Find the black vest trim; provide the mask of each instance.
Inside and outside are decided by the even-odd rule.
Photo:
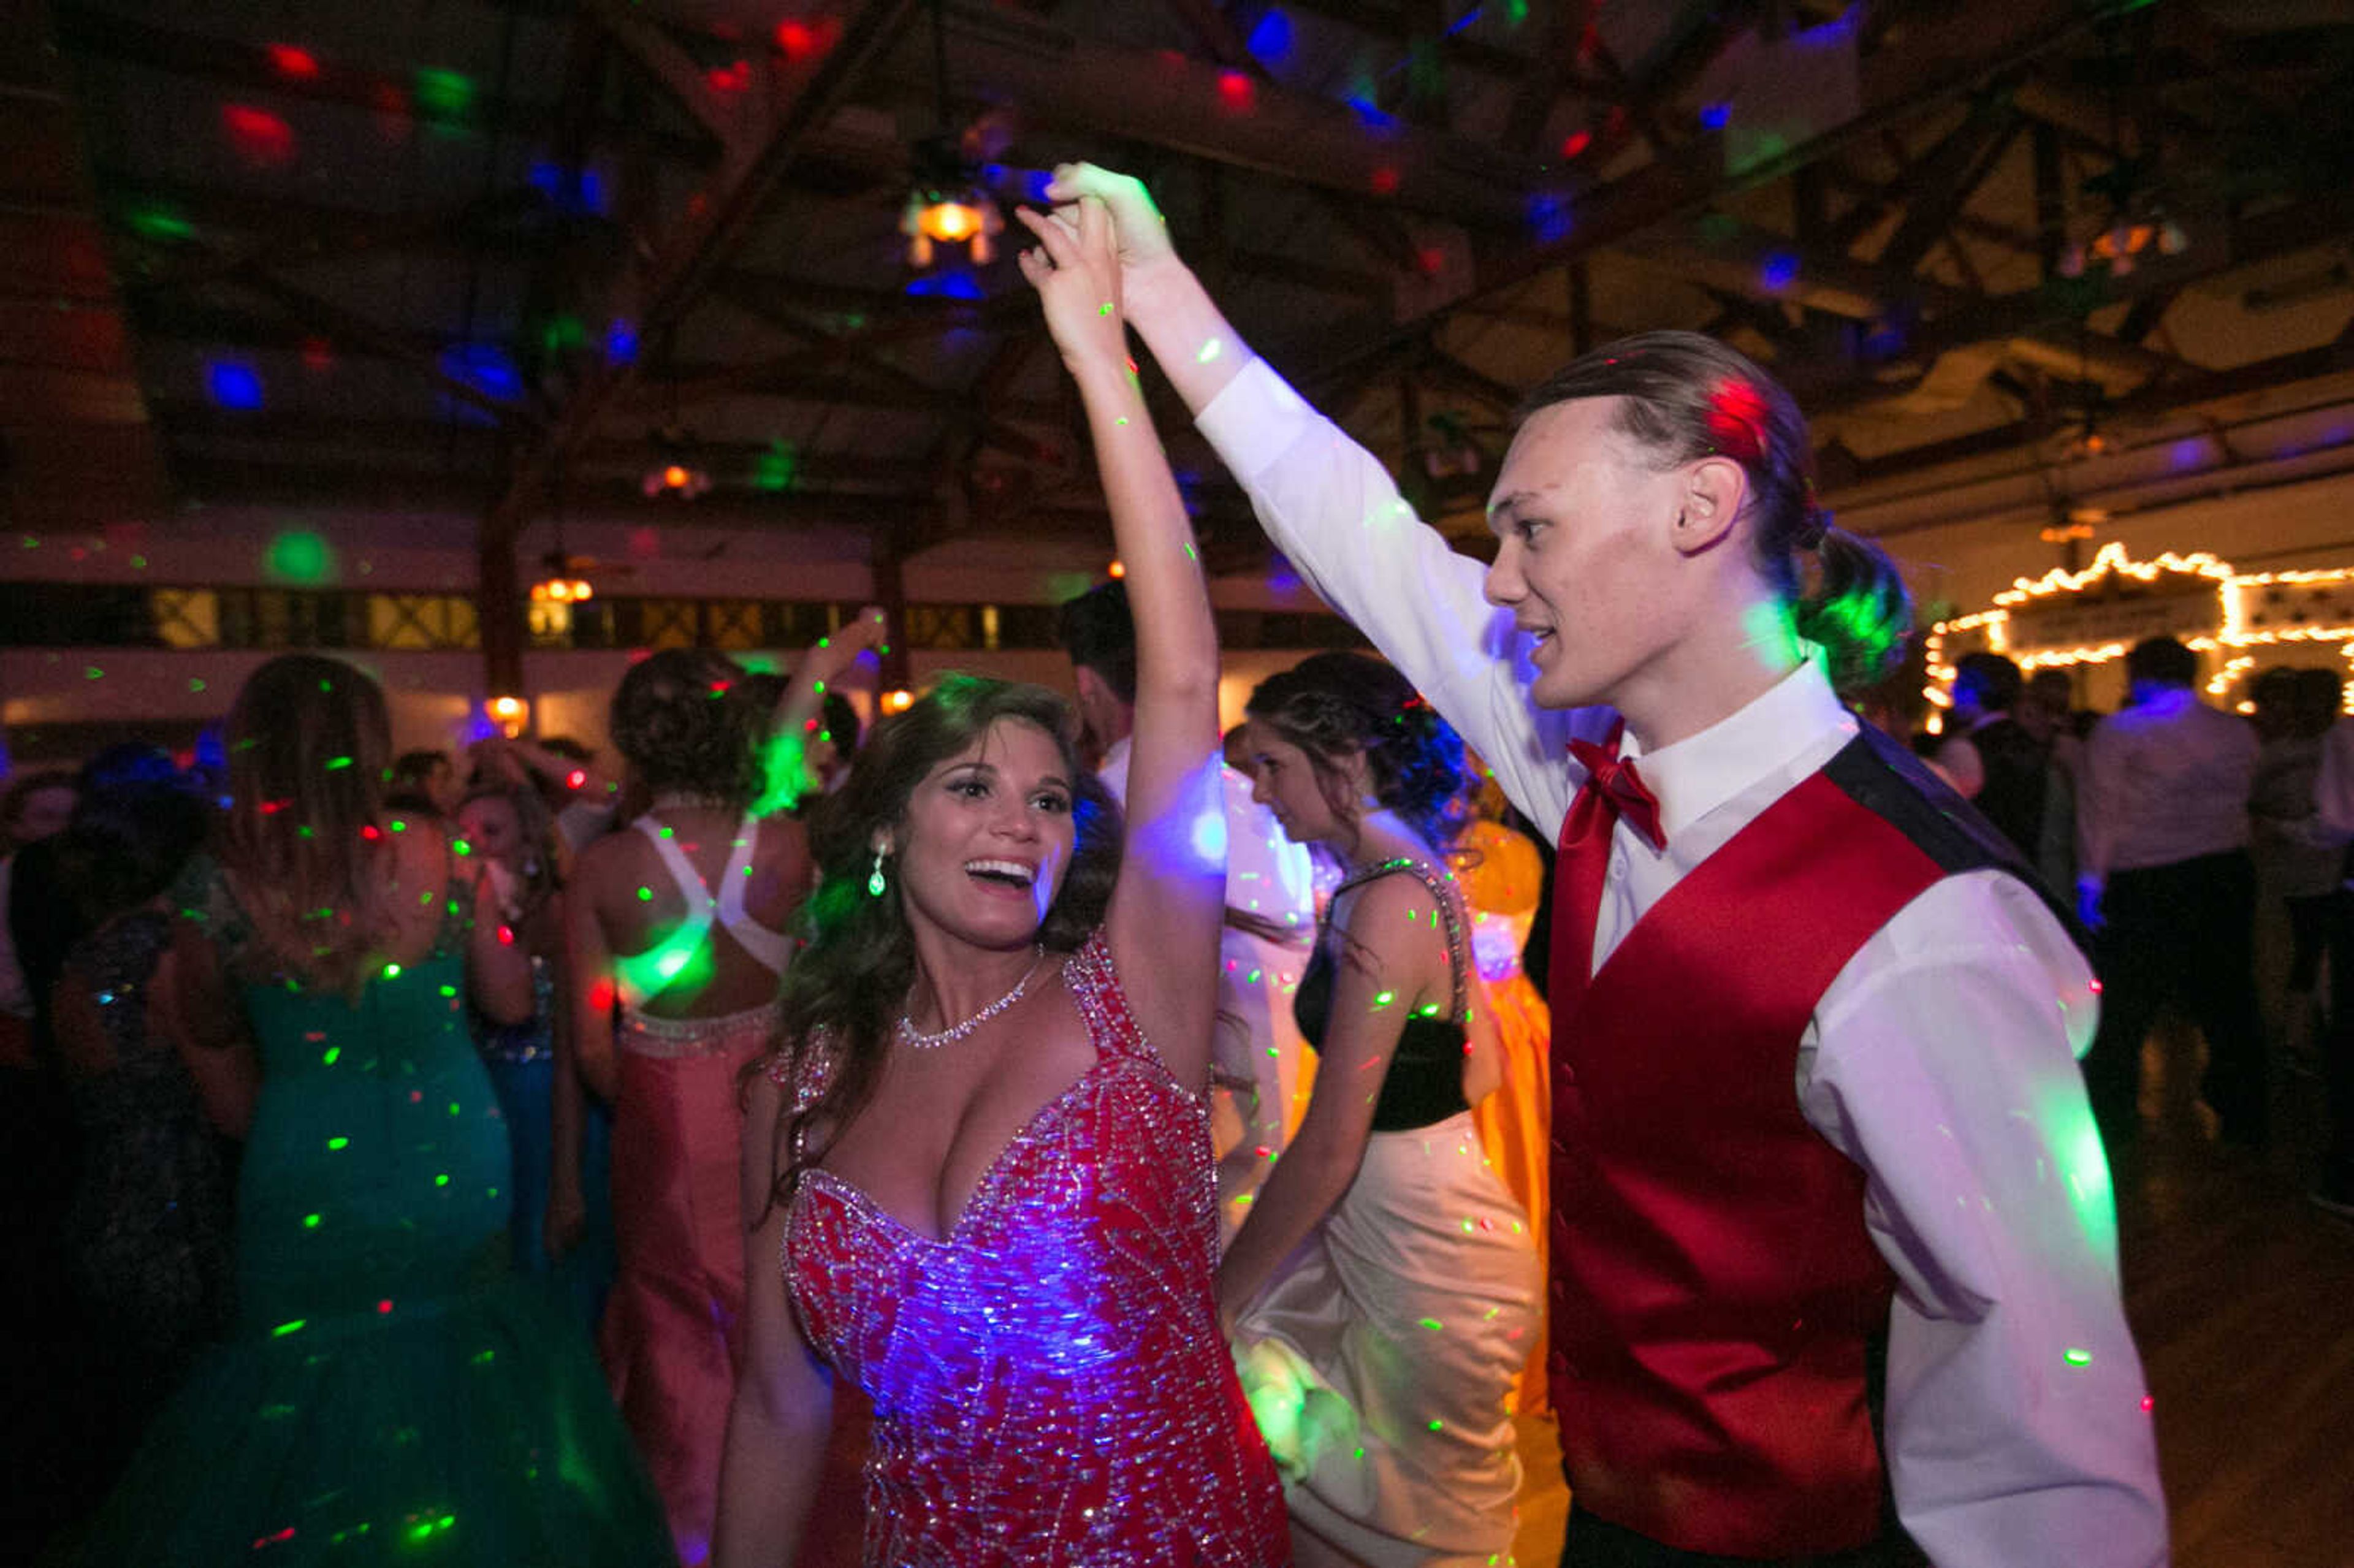
[[[2036,893],[2090,962],[2093,945],[2071,909],[2055,895],[2010,840],[1908,749],[1870,723],[1861,723],[1857,736],[1825,765],[1824,775],[1860,806],[1893,825],[1949,875],[1983,869],[2001,870]]]

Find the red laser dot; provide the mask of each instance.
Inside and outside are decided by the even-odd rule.
[[[1400,176],[1398,170],[1392,166],[1384,165],[1375,169],[1371,175],[1370,185],[1374,194],[1384,196],[1394,195],[1399,189]]]
[[[575,768],[567,774],[566,782],[567,789],[577,790],[584,788],[588,780],[588,776],[585,769]]]
[[[222,121],[225,130],[241,155],[255,164],[275,167],[292,161],[295,152],[293,133],[286,121],[272,112],[248,105],[229,104],[222,109]]]
[[[310,79],[318,76],[320,69],[316,57],[305,48],[289,44],[272,44],[266,48],[270,65],[281,74],[291,79]]]
[[[1220,72],[1217,88],[1221,101],[1228,110],[1239,112],[1247,112],[1255,107],[1255,83],[1250,76],[1237,69]]]
[[[380,1315],[388,1315],[394,1310],[394,1305],[392,1300],[388,1298],[382,1298],[376,1305],[376,1310]]]
[[[1561,146],[1561,154],[1564,159],[1575,159],[1587,150],[1592,143],[1593,137],[1590,131],[1582,129],[1572,133],[1564,139]]]

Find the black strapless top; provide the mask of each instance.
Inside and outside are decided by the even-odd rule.
[[[1341,893],[1387,874],[1412,874],[1428,888],[1445,921],[1450,958],[1453,1000],[1447,1014],[1416,1013],[1407,1019],[1375,1104],[1371,1129],[1377,1132],[1409,1130],[1436,1124],[1469,1107],[1461,1089],[1466,1042],[1466,948],[1454,906],[1437,874],[1416,862],[1400,859],[1382,863],[1342,883],[1332,897],[1336,905]],[[1307,1042],[1320,1050],[1331,1015],[1335,968],[1324,930],[1320,932],[1318,947],[1294,993],[1294,1019]]]

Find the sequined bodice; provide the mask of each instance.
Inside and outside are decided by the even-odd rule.
[[[1233,1372],[1214,1308],[1214,1195],[1205,1109],[1171,1077],[1136,1030],[1099,937],[1071,959],[1065,975],[1098,1052],[1096,1064],[1019,1133],[991,1165],[945,1239],[922,1237],[883,1212],[853,1184],[821,1169],[803,1178],[788,1219],[783,1259],[788,1287],[811,1344],[875,1402],[865,1561],[874,1565],[1213,1564],[1260,1568],[1289,1561],[1278,1483]]]

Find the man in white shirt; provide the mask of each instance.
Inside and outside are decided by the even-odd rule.
[[[1255,359],[1177,259],[1140,185],[1083,165],[1058,171],[1053,199],[1103,198],[1119,227],[1127,313],[1294,565],[1434,701],[1543,832],[1567,826],[1557,902],[1553,1381],[1575,1504],[1566,1563],[1917,1563],[1902,1532],[1883,1528],[1861,1345],[1885,1330],[1884,1393],[1868,1397],[1903,1526],[1941,1568],[2145,1568],[2166,1561],[2166,1525],[2137,1358],[2117,1302],[2113,1209],[2072,1051],[2094,1019],[2090,973],[2062,925],[1987,845],[1994,837],[1961,802],[1858,732],[1796,634],[1795,614],[1850,680],[1883,662],[1852,630],[1882,628],[1905,604],[1882,556],[1825,526],[1803,494],[1804,425],[1781,390],[1731,352],[1688,334],[1649,334],[1628,371],[1708,362],[1725,373],[1681,406],[1572,392],[1523,424],[1490,506],[1502,550],[1487,574],[1416,519],[1382,468]],[[1778,1070],[1745,1061],[1723,1139],[1683,1104],[1726,1105],[1708,1032],[1623,1049],[1647,1019],[1688,1015],[1690,992],[1716,994],[1720,959],[1769,993],[1819,958],[1779,928],[1840,924],[1844,896],[1794,909],[1778,892],[1773,854],[1793,803],[1809,853],[1845,853],[1819,821],[1893,846],[1869,864],[1931,870],[1791,1018]],[[1832,1317],[1883,1300],[1879,1323],[1772,1313],[1820,1273]],[[1698,1184],[1641,1145],[1651,1130],[1718,1177]],[[1633,1139],[1606,1114],[1623,1079],[1643,1090]],[[1649,1210],[1632,1170],[1666,1184],[1688,1222]],[[1799,599],[1797,558],[1809,553],[1836,593]],[[1606,382],[1623,368],[1607,350],[1556,377]],[[1852,903],[1885,908],[1914,881],[1856,886]],[[1707,961],[1678,965],[1655,933],[1690,934]],[[1629,995],[1622,954],[1664,983]],[[1800,1469],[1776,1481],[1755,1460],[1797,1452]],[[1742,1268],[1771,1280],[1745,1319]],[[1885,1270],[1879,1298],[1856,1288],[1863,1264]],[[1705,1340],[1676,1335],[1679,1312],[1712,1325]],[[1675,1256],[1705,1274],[1697,1289],[1660,1262]],[[1771,920],[1742,915],[1742,893],[1772,904]],[[1726,1015],[1720,1032],[1746,1045],[1748,1020]],[[1822,1395],[1774,1404],[1770,1391],[1793,1385]],[[1761,1389],[1776,1419],[1751,1420]]]
[[[2328,1025],[2320,1042],[2332,1126],[2319,1181],[2311,1195],[2317,1205],[2342,1218],[2354,1219],[2354,883],[2339,886],[2327,906],[2327,932],[2331,990]],[[2325,733],[2315,794],[2316,813],[2321,833],[2345,843],[2354,842],[2354,718],[2339,718]]]
[[[2201,1088],[2225,1141],[2260,1147],[2265,1133],[2265,1040],[2253,978],[2254,884],[2249,806],[2259,741],[2253,725],[2199,701],[2197,655],[2171,637],[2137,642],[2126,654],[2130,704],[2100,723],[2085,744],[2079,837],[2078,899],[2086,924],[2098,928],[2104,985],[2101,1029],[2084,1066],[2094,1110],[2112,1147],[2136,1136],[2142,1044],[2160,1009],[2174,1001],[2200,1027],[2210,1054]]]
[[[1307,960],[1314,920],[1312,869],[1308,851],[1286,838],[1270,811],[1252,800],[1250,779],[1229,766],[1221,771],[1227,842],[1226,917],[1221,937],[1217,1033],[1214,1047],[1211,1115],[1222,1248],[1236,1233],[1299,1119],[1306,1046],[1292,1015],[1292,993]],[[1081,717],[1104,755],[1098,776],[1123,807],[1135,712],[1135,633],[1123,583],[1112,580],[1065,602],[1059,620],[1059,638],[1073,662]]]

